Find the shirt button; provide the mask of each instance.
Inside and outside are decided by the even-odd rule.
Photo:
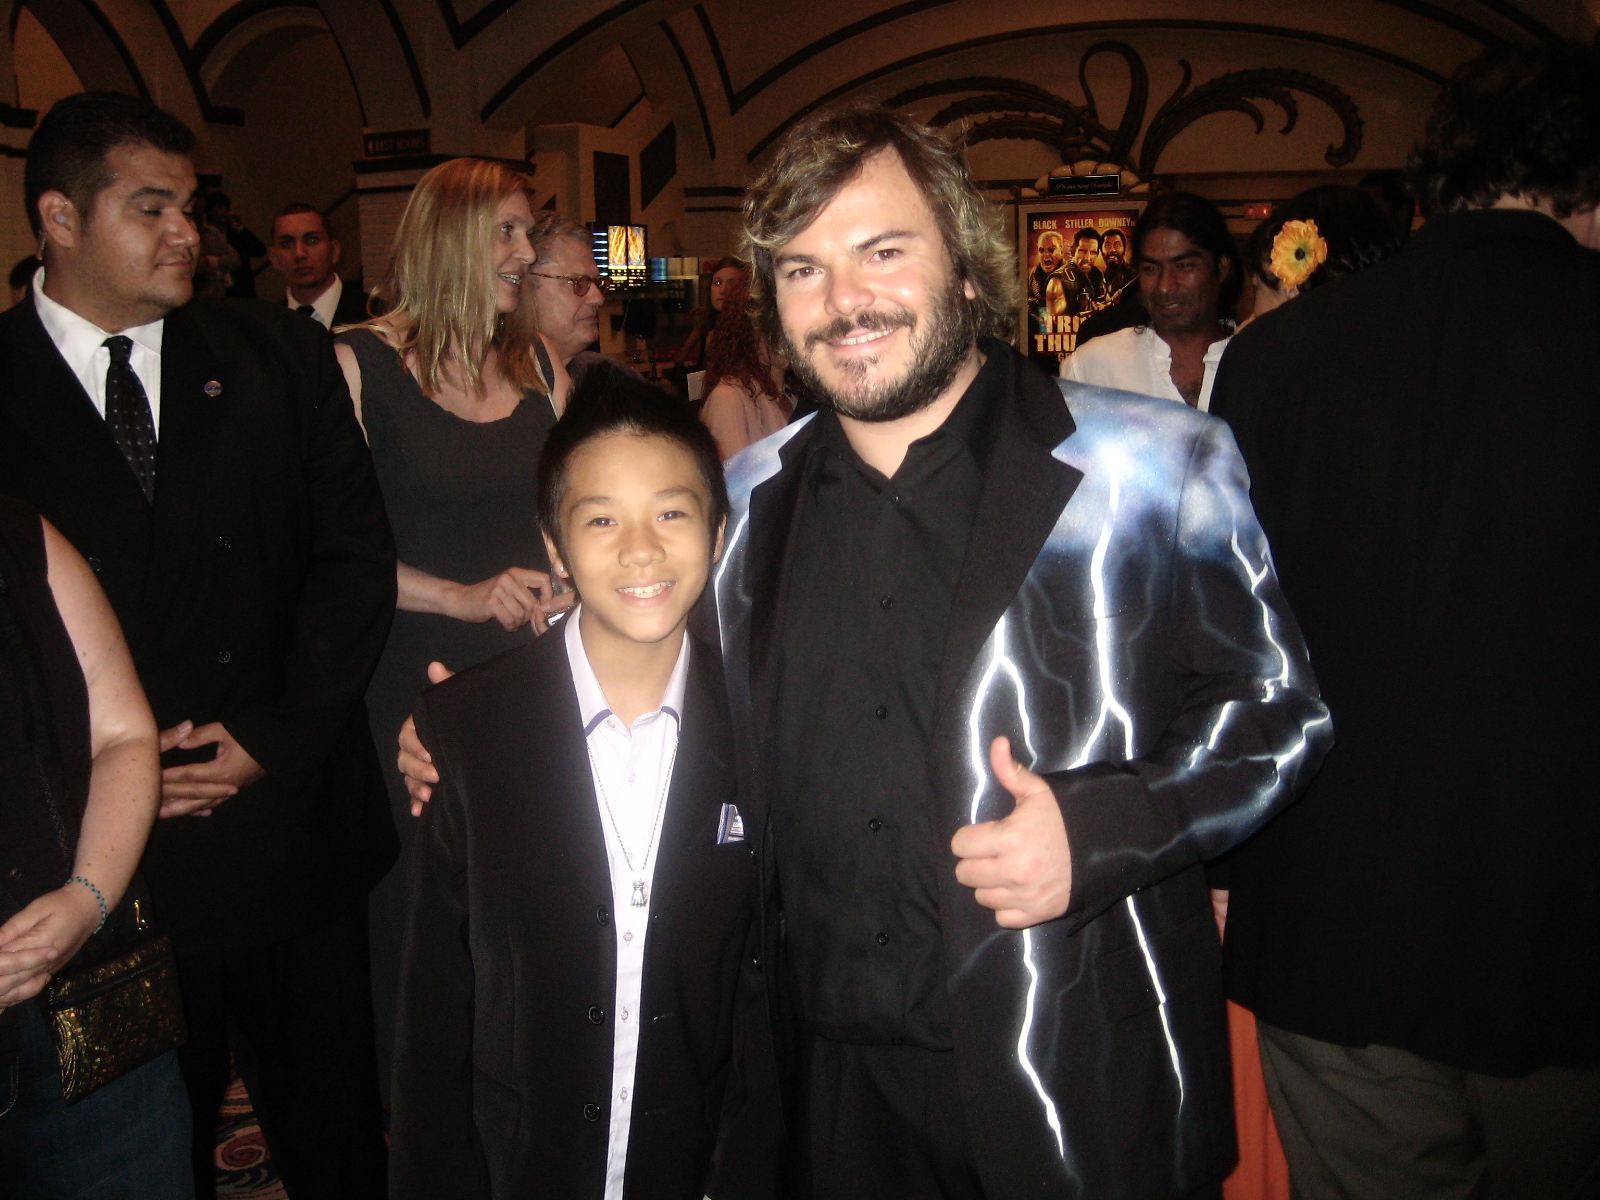
[[[217,653],[216,657],[218,664],[228,664],[231,660],[231,653],[225,649]]]
[[[894,601],[892,596],[885,596],[880,599],[880,607],[885,610],[892,608]]]
[[[629,1093],[627,1089],[623,1089],[620,1093],[620,1099],[624,1102],[628,1101]]]
[[[630,772],[627,778],[627,782],[630,784],[634,784],[636,781],[636,773]]]
[[[875,710],[875,716],[881,720],[886,719],[889,714],[888,706],[880,705]]]
[[[630,930],[623,933],[623,942],[632,944],[631,943],[634,937],[634,933]]]
[[[629,1010],[623,1008],[621,1012],[621,1019],[626,1022],[629,1018]],[[626,1093],[624,1093],[624,1098],[626,1098]]]
[[[611,914],[609,909],[605,905],[597,906],[595,915],[599,925],[603,927],[609,926],[611,922]]]
[[[603,1023],[605,1016],[604,1010],[598,1006],[592,1006],[588,1008],[587,1016],[590,1023],[597,1026]]]
[[[877,945],[886,946],[889,940],[889,935],[884,932],[879,932],[876,936]]]
[[[880,819],[874,817],[867,822],[867,826],[870,831],[875,833],[881,830],[882,824]]]
[[[601,1114],[601,1110],[599,1106],[592,1103],[584,1104],[583,1115],[585,1120],[591,1122],[595,1122],[599,1120]]]

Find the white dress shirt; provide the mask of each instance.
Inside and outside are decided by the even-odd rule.
[[[1180,402],[1186,402],[1171,379],[1171,350],[1151,326],[1136,326],[1094,338],[1065,359],[1060,370],[1061,377],[1083,383],[1129,391]],[[1217,366],[1231,337],[1212,342],[1205,353],[1202,387],[1197,407],[1203,412],[1208,411]]]
[[[342,296],[342,279],[335,274],[332,284],[312,303],[313,310],[312,317],[326,328],[331,329],[333,318]],[[286,291],[287,306],[293,311],[297,311],[301,306],[301,301],[297,300],[292,291]]]
[[[678,744],[689,657],[689,641],[686,636],[659,708],[626,726],[612,712],[588,660],[580,633],[581,604],[565,621],[564,637],[589,754],[611,875],[613,923],[617,943],[611,1111],[604,1200],[622,1200],[638,1045],[645,942],[648,930],[653,875],[666,818],[664,801]],[[635,906],[635,881],[644,880],[644,906]]]
[[[49,297],[45,292],[45,270],[42,266],[35,274],[32,289],[37,312],[47,333],[103,418],[106,410],[105,384],[111,353],[102,343],[112,335]],[[147,324],[120,330],[121,334],[131,339],[130,364],[144,388],[151,412],[152,426],[160,437],[161,353],[164,318]]]

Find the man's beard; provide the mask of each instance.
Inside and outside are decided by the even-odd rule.
[[[903,307],[891,312],[869,310],[805,334],[803,353],[796,348],[786,329],[783,350],[794,370],[817,398],[843,416],[869,423],[889,422],[917,413],[931,405],[944,393],[973,348],[976,334],[973,317],[960,280],[953,277],[949,286],[937,296],[925,322]],[[810,357],[819,344],[842,339],[862,332],[891,330],[903,327],[909,331],[910,365],[904,376],[868,388],[863,381],[874,364],[860,360],[847,360],[840,369],[848,381],[853,378],[859,386],[849,391],[836,390],[825,383]]]

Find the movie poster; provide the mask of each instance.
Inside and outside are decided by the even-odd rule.
[[[1020,212],[1021,258],[1024,265],[1026,318],[1023,328],[1028,356],[1053,374],[1076,346],[1077,330],[1087,317],[1116,303],[1128,288],[1137,286],[1131,253],[1131,231],[1141,207],[1077,209],[1023,207]]]

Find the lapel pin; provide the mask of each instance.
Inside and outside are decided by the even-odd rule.
[[[203,391],[208,397],[215,398],[222,394],[223,388],[220,382],[214,380],[206,382],[203,386]]]

